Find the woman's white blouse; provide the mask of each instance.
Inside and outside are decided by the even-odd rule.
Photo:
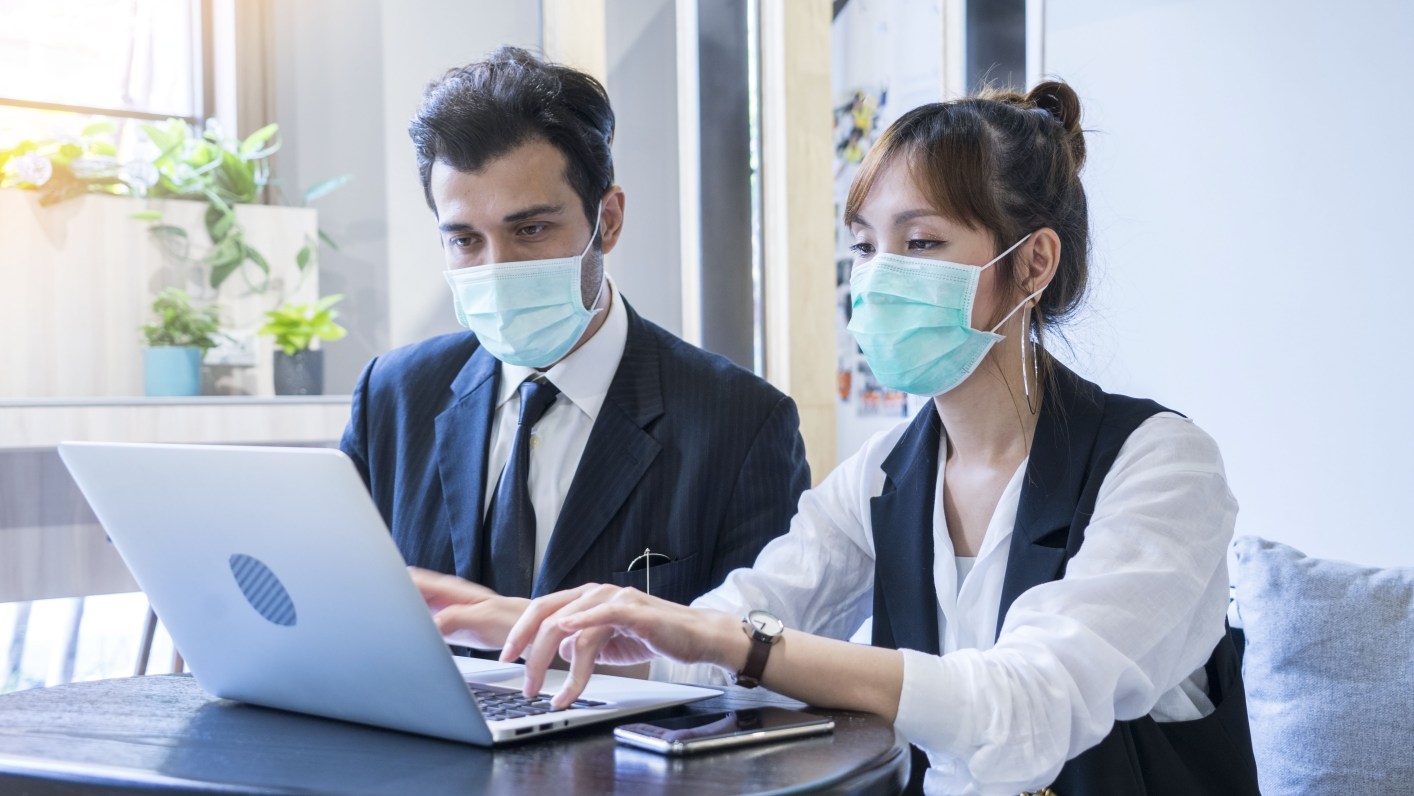
[[[1210,712],[1203,666],[1223,632],[1228,590],[1226,551],[1233,532],[1238,503],[1228,489],[1218,448],[1208,435],[1183,417],[1166,412],[1147,419],[1126,441],[1102,484],[1082,548],[1069,563],[1064,579],[1035,587],[1015,599],[999,638],[994,634],[1026,462],[1015,472],[991,518],[975,563],[961,586],[943,511],[941,468],[933,522],[935,558],[933,569],[943,656],[903,649],[904,675],[896,727],[931,756],[926,791],[953,794],[1011,794],[1050,783],[1065,762],[1104,739],[1115,721],[1150,715],[1161,721],[1195,719]],[[696,600],[692,605],[740,614],[755,607],[771,610],[790,628],[841,639],[849,637],[871,613],[874,561],[870,500],[881,493],[885,478],[880,466],[907,428],[907,423],[877,435],[802,498],[788,533],[765,546],[752,568],[732,571],[722,586]],[[726,674],[711,666],[654,662],[654,678],[724,683]]]

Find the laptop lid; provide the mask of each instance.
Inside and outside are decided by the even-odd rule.
[[[375,505],[351,461],[338,449],[96,443],[62,443],[58,452],[204,689],[219,697],[485,745],[715,696],[711,689],[595,675],[584,698],[609,703],[605,707],[556,713],[555,718],[486,720],[467,686],[468,680],[519,689],[523,666],[454,660],[437,630]],[[564,673],[551,671],[546,688],[556,690]]]

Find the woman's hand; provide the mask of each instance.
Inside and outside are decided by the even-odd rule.
[[[525,694],[538,694],[556,651],[571,664],[564,688],[551,701],[557,707],[564,707],[578,697],[587,683],[596,662],[614,665],[628,665],[647,662],[657,655],[686,663],[706,662],[740,669],[750,644],[740,628],[740,620],[724,613],[686,607],[647,595],[635,589],[593,584],[534,599],[507,637],[500,660],[509,661],[525,654]]]
[[[493,650],[504,646],[508,633],[530,603],[527,599],[502,596],[485,587],[458,577],[409,566],[409,573],[433,615],[434,622],[448,643],[480,649]]]

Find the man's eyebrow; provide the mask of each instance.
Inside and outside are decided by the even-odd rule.
[[[543,204],[532,206],[507,215],[502,219],[502,223],[509,224],[540,216],[551,216],[561,214],[564,210],[564,204]],[[463,222],[447,222],[439,225],[439,230],[444,233],[461,233],[476,232],[477,230],[473,225]]]
[[[565,207],[561,204],[553,205],[547,204],[533,206],[508,215],[503,218],[503,223],[513,223],[535,217],[540,216],[556,215],[562,213]]]

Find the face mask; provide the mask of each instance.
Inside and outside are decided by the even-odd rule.
[[[583,260],[599,233],[598,217],[588,244],[580,255],[554,259],[497,263],[447,271],[443,273],[451,289],[458,321],[477,335],[480,344],[499,360],[509,364],[543,369],[563,358],[579,339],[599,309],[589,310],[582,305],[581,272]],[[591,306],[597,306],[606,281],[602,276],[599,292]]]
[[[992,346],[1003,338],[995,330],[1042,291],[1036,291],[1011,310],[992,330],[984,332],[969,327],[980,274],[1030,238],[1029,234],[982,267],[884,253],[854,267],[851,277],[852,314],[848,329],[858,343],[879,383],[890,389],[926,396],[946,393],[962,382],[975,370]]]

